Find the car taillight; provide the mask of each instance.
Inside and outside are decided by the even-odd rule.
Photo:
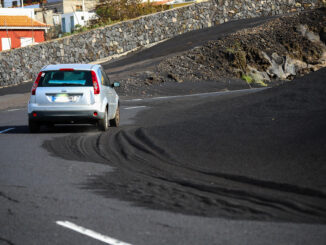
[[[93,71],[91,71],[92,78],[94,91],[94,94],[100,94],[100,90],[98,80],[95,72]]]
[[[62,71],[74,71],[74,69],[72,68],[63,68],[58,70]]]
[[[42,75],[42,72],[40,72],[37,77],[33,85],[31,93],[33,94],[31,95],[35,95],[36,91],[37,88]]]

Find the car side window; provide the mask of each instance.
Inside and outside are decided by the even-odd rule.
[[[111,86],[110,80],[109,79],[107,75],[103,69],[101,68],[102,81],[101,81],[103,85],[107,86]]]

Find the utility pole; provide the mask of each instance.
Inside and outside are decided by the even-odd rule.
[[[72,4],[71,6],[75,17],[76,17],[78,25],[80,25],[78,18],[78,17]],[[71,31],[72,33],[72,30]]]
[[[24,8],[24,0],[21,0],[21,8]]]
[[[83,13],[82,18],[83,16],[82,20],[83,19],[82,21],[84,26],[86,22],[85,19],[85,0],[83,0],[82,7]]]
[[[82,14],[84,23],[85,26],[85,2],[86,1],[82,0],[82,12],[83,10]]]
[[[7,29],[6,19],[4,23],[4,24],[6,28],[7,39],[8,39],[10,49],[12,49],[11,40],[8,33],[8,27]]]
[[[85,0],[82,0],[82,11],[85,12]]]
[[[33,15],[31,12],[31,17],[32,31],[32,44],[34,44],[34,32],[33,19]]]

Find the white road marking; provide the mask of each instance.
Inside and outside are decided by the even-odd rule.
[[[248,92],[246,91],[253,92],[267,89],[269,88],[253,88],[251,89],[247,89],[235,90],[225,91],[211,92],[203,93],[191,94],[183,95],[169,96],[165,96],[148,98],[136,99],[126,100],[122,100],[120,101],[128,102],[145,101],[156,100],[173,99],[187,97],[207,96],[221,95],[231,93],[235,93]]]
[[[56,224],[75,231],[103,242],[112,245],[131,245],[131,244],[123,242],[107,236],[101,234],[83,227],[77,225],[68,221],[56,221]]]
[[[3,133],[7,132],[14,129],[15,128],[9,128],[7,129],[6,129],[2,131],[0,131],[0,134]]]
[[[125,100],[128,101],[142,101],[144,99],[132,99],[130,100]]]
[[[147,106],[136,106],[132,107],[128,107],[123,109],[129,110],[130,109],[135,109],[144,108]]]
[[[10,109],[6,111],[10,112],[13,111],[18,111],[22,109]]]

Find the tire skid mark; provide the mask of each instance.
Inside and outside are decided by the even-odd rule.
[[[0,237],[0,241],[2,241],[9,245],[16,245],[14,243],[9,240],[2,237]]]
[[[326,119],[325,115],[326,101],[324,96],[326,89],[324,81],[325,69],[291,83],[259,93],[249,94],[238,97],[210,98],[204,101],[188,100],[157,104],[137,117],[137,125],[111,129],[105,133],[93,135],[72,135],[47,141],[44,145],[50,152],[67,159],[107,164],[114,167],[114,171],[87,178],[80,188],[108,197],[130,201],[140,206],[192,215],[215,216],[236,219],[314,223],[326,224],[325,161]]]
[[[311,189],[283,183],[277,183],[269,181],[266,181],[255,179],[250,178],[243,176],[234,175],[218,173],[210,173],[202,171],[201,171],[203,174],[215,176],[221,178],[223,178],[227,180],[235,181],[240,183],[244,183],[259,186],[261,186],[268,189],[279,190],[286,192],[315,197],[326,198],[326,193],[320,190]]]
[[[19,201],[10,197],[7,195],[0,191],[0,197],[2,197],[10,201],[15,203],[19,203]]]
[[[172,155],[157,144],[153,138],[148,135],[145,129],[141,128],[126,130],[117,130],[103,134],[88,136],[81,136],[67,137],[65,141],[67,145],[63,147],[73,159],[103,163],[116,167],[116,171],[108,178],[104,175],[89,179],[89,183],[84,185],[84,189],[90,189],[100,194],[108,194],[108,186],[121,188],[120,192],[138,192],[138,181],[144,180],[164,186],[170,190],[172,186],[188,198],[193,198],[203,205],[196,211],[184,211],[188,213],[207,215],[204,209],[208,209],[216,215],[226,216],[230,213],[237,217],[245,217],[250,216],[256,219],[264,219],[279,220],[280,216],[286,220],[295,217],[304,219],[308,216],[308,220],[314,220],[318,217],[326,217],[326,209],[321,205],[325,202],[326,197],[323,192],[297,186],[255,179],[237,175],[230,175],[222,173],[212,173],[184,167]],[[115,174],[123,172],[126,182],[133,178],[136,182],[121,183],[121,176]],[[142,203],[141,196],[128,198],[137,203]],[[70,151],[68,145],[75,146]],[[154,194],[153,199],[157,198]],[[55,142],[47,142],[52,144]]]

